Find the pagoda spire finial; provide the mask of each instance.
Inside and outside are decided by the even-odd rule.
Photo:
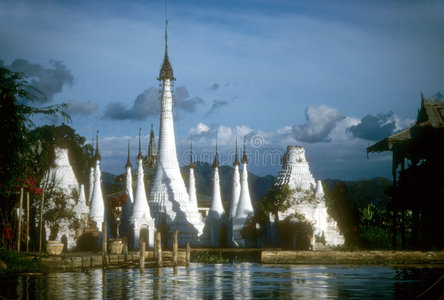
[[[213,168],[218,168],[219,166],[219,162],[218,149],[217,138],[217,134],[216,137],[216,152],[215,157],[213,163]]]
[[[98,136],[99,130],[97,130],[96,135],[96,150],[95,157],[94,157],[96,161],[99,160],[99,161],[101,160],[101,156],[99,152]]]
[[[127,162],[125,166],[127,168],[132,168],[132,165],[130,161],[130,137],[128,140],[128,153]]]
[[[160,72],[158,79],[164,81],[168,79],[173,82],[175,79],[173,75],[173,70],[169,61],[168,51],[167,38],[167,30],[168,20],[166,20],[165,25],[165,50],[163,63]]]
[[[139,128],[139,151],[137,157],[138,160],[144,159],[143,158],[141,150],[141,128]]]
[[[248,160],[246,152],[246,139],[247,135],[245,135],[244,138],[244,142],[243,153],[241,162],[244,164],[247,164],[248,162]]]
[[[238,158],[238,148],[237,137],[236,135],[235,150],[235,162],[234,160],[233,166],[239,166],[240,164]]]
[[[190,162],[189,166],[190,168],[194,168],[193,158],[192,145],[192,140],[190,140]]]

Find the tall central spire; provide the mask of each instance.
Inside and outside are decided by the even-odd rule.
[[[194,244],[198,244],[198,237],[202,232],[204,224],[202,223],[201,218],[196,205],[190,203],[188,194],[181,174],[177,157],[175,140],[173,116],[173,98],[171,88],[172,83],[175,79],[173,75],[173,71],[168,57],[167,36],[167,23],[166,21],[165,32],[165,54],[158,80],[162,81],[160,121],[157,162],[150,185],[150,193],[149,202],[153,216],[158,227],[167,224],[168,231],[179,230],[179,244],[184,245],[188,242]]]

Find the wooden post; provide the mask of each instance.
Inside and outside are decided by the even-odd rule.
[[[154,258],[157,258],[157,240],[156,235],[157,237],[157,230],[154,234],[154,241],[153,250]]]
[[[162,257],[162,253],[161,236],[161,232],[157,232],[156,234],[157,244],[157,266],[160,267],[163,265]]]
[[[141,228],[139,231],[139,248],[143,247],[142,246],[142,242],[143,244],[145,241],[145,245],[146,243],[144,236],[142,234],[143,232]]]
[[[127,260],[128,248],[127,236],[126,235],[123,239],[124,246],[123,247],[123,253],[125,257],[125,261]]]
[[[40,221],[39,244],[39,251],[40,253],[42,252],[42,248],[43,230],[43,215],[44,197],[44,191],[42,194],[41,204],[40,213]]]
[[[145,264],[145,242],[142,242],[140,248],[140,268],[144,268]]]
[[[27,194],[27,203],[26,220],[26,252],[29,252],[29,233],[30,229],[29,222],[30,212],[29,214],[30,206],[30,196],[28,191]]]
[[[21,236],[21,231],[22,213],[23,195],[23,188],[22,186],[20,193],[19,213],[19,219],[18,228],[17,241],[18,239],[17,246],[17,251],[20,252]]]
[[[172,261],[174,265],[177,265],[177,261],[178,245],[178,231],[176,228],[173,233],[173,246],[172,257]]]
[[[107,230],[106,223],[104,222],[102,222],[102,250],[103,254],[106,254],[107,252]]]
[[[190,263],[190,255],[191,251],[190,244],[188,241],[186,244],[186,265],[188,266]]]

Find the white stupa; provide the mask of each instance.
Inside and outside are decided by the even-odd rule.
[[[204,225],[202,221],[199,213],[195,205],[191,203],[180,170],[176,150],[172,108],[173,110],[173,101],[171,89],[172,83],[175,79],[173,75],[173,70],[169,61],[167,49],[167,31],[165,28],[165,54],[158,80],[162,81],[160,126],[158,150],[156,167],[150,185],[149,205],[157,227],[166,226],[166,230],[171,234],[176,228],[179,232],[179,245],[184,245],[188,242],[195,244],[199,244],[199,237],[202,233]]]
[[[190,203],[198,209],[197,195],[195,182],[194,169],[193,157],[192,150],[192,144],[190,144],[190,155],[189,174],[189,197]]]
[[[231,201],[230,204],[229,219],[231,219],[235,217],[239,200],[241,190],[240,181],[239,166],[240,164],[238,158],[238,154],[237,139],[236,141],[235,160],[233,164],[234,172],[233,170],[232,187]]]
[[[215,157],[213,163],[213,179],[212,200],[211,205],[206,222],[206,226],[208,241],[208,245],[214,247],[219,247],[219,234],[221,225],[224,221],[225,213],[222,202],[221,196],[219,174],[219,160],[217,148],[217,143],[216,146],[216,152]]]
[[[234,239],[233,234],[233,221],[236,214],[237,209],[241,190],[240,180],[239,167],[240,164],[238,158],[238,153],[237,138],[236,141],[235,160],[233,166],[232,189],[230,207],[228,218],[227,239],[227,244],[232,247],[237,247],[239,246]]]
[[[154,245],[154,234],[155,230],[154,221],[152,218],[146,195],[144,183],[143,158],[141,151],[140,132],[139,128],[139,152],[137,156],[138,164],[137,182],[136,191],[134,202],[132,206],[132,210],[130,218],[130,221],[133,227],[134,233],[133,248],[138,250],[139,244],[139,238],[140,230],[144,229],[148,230],[148,237],[147,246],[151,249]]]
[[[93,149],[90,160],[89,165],[90,170],[89,183],[88,194],[87,205],[90,205],[91,203],[93,191],[94,183],[95,164],[94,157],[94,149]],[[91,145],[92,145],[92,148],[94,143],[94,138]]]
[[[122,222],[124,223],[129,221],[131,214],[134,200],[132,184],[132,165],[130,161],[130,140],[128,140],[128,154],[127,161],[125,166],[126,170],[125,191],[127,198],[122,210]]]
[[[102,230],[102,223],[105,219],[105,211],[103,195],[102,194],[101,179],[100,162],[101,158],[99,150],[98,141],[98,133],[96,139],[96,152],[94,158],[95,162],[94,183],[92,197],[90,205],[90,212],[89,214],[90,218],[95,224],[99,232],[103,231]]]
[[[85,191],[84,186],[85,185],[81,184],[79,190],[79,197],[77,203],[74,207],[74,212],[75,212],[78,219],[81,220],[85,219],[85,217],[87,217],[89,213],[89,208],[86,203]]]
[[[83,224],[89,211],[86,203],[83,184],[79,187],[78,182],[69,161],[69,155],[68,150],[57,147],[54,148],[55,159],[53,166],[46,172],[40,185],[48,192],[52,190],[64,193],[67,203],[66,208],[74,211],[77,219]],[[59,225],[59,229],[55,240],[61,241],[62,237],[66,237],[67,246],[67,250],[71,250],[75,247],[78,236],[78,232],[70,226],[73,220],[63,218],[57,221]],[[45,232],[47,240],[51,232],[50,226],[50,222],[45,222]],[[55,206],[53,198],[49,197],[47,200],[50,208]],[[36,224],[39,224],[39,214],[36,217]],[[77,193],[78,198],[74,197]]]
[[[49,188],[57,188],[67,196],[71,195],[73,189],[78,189],[79,185],[69,161],[68,153],[68,149],[63,149],[55,146],[54,151],[55,157],[54,164],[45,174],[42,183],[44,187]],[[75,202],[72,203],[74,206]]]
[[[279,214],[279,219],[281,220],[294,214],[295,212],[303,214],[308,221],[313,223],[314,234],[320,236],[325,235],[326,246],[334,246],[344,244],[344,238],[340,233],[335,220],[328,215],[324,197],[324,193],[322,187],[322,183],[320,180],[316,183],[309,169],[309,164],[305,157],[305,151],[303,147],[297,146],[288,146],[287,151],[284,156],[282,169],[279,174],[275,186],[278,187],[287,184],[291,189],[296,190],[292,196],[292,205],[287,211]]]
[[[245,239],[241,236],[241,231],[245,224],[247,218],[254,215],[254,211],[251,200],[248,183],[248,173],[247,169],[248,159],[246,154],[245,137],[244,140],[244,146],[243,153],[241,161],[243,167],[241,177],[241,187],[240,194],[235,216],[233,218],[233,240],[241,247],[245,247]]]

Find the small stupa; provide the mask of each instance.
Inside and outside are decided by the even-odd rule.
[[[105,220],[105,210],[103,197],[101,183],[101,175],[100,166],[101,156],[99,150],[98,135],[97,131],[96,140],[96,150],[94,158],[95,163],[94,178],[94,183],[92,196],[90,206],[90,215],[89,213],[90,218],[95,224],[97,229],[101,234],[102,228],[102,224]]]
[[[248,158],[246,152],[246,148],[245,141],[246,137],[244,137],[244,145],[242,157],[241,161],[242,167],[241,179],[240,184],[240,191],[239,200],[237,205],[236,212],[232,220],[232,237],[235,245],[242,247],[247,246],[245,239],[241,236],[241,231],[245,224],[248,218],[254,215],[254,211],[251,200],[248,183],[248,169],[247,171]]]
[[[83,185],[79,185],[69,161],[68,149],[63,149],[55,146],[54,150],[55,158],[53,166],[47,170],[40,185],[46,192],[48,196],[48,205],[49,209],[53,208],[55,204],[54,200],[51,196],[51,190],[58,193],[62,192],[66,201],[66,209],[71,210],[75,213],[75,217],[81,224],[85,224],[89,210],[86,204],[86,200]],[[56,221],[58,224],[58,231],[55,237],[55,240],[60,241],[66,239],[67,250],[71,250],[75,247],[79,235],[76,229],[71,227],[73,220],[64,218],[62,218]],[[45,231],[47,240],[51,234],[51,222],[45,220]],[[36,219],[36,224],[39,224],[39,219]]]
[[[216,143],[216,152],[212,167],[213,167],[213,179],[212,200],[205,226],[206,231],[208,239],[208,245],[214,247],[219,247],[220,237],[219,235],[222,224],[224,222],[225,212],[222,203],[219,175],[219,157],[217,149],[217,141]]]
[[[154,231],[155,233],[154,221],[151,215],[150,209],[148,203],[144,183],[143,158],[141,151],[140,130],[139,128],[139,152],[137,156],[138,163],[137,176],[137,181],[136,192],[130,218],[130,223],[132,224],[134,232],[133,248],[138,250],[140,236],[139,236],[141,228],[148,231],[148,240],[147,238],[148,247],[151,248],[154,246]]]

